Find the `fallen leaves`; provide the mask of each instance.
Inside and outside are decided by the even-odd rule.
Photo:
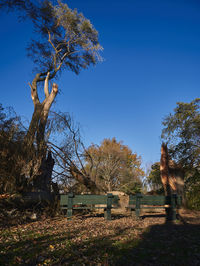
[[[149,217],[139,221],[127,216],[117,218],[117,216],[111,221],[107,221],[102,217],[97,217],[88,215],[75,217],[70,221],[60,217],[31,223],[0,230],[0,265],[11,265],[15,264],[20,265],[74,265],[115,265],[116,261],[123,263],[120,265],[131,265],[130,262],[134,261],[139,264],[148,265],[167,265],[164,261],[166,258],[168,264],[180,261],[187,262],[187,257],[190,256],[190,261],[200,262],[200,222],[193,213],[184,213],[183,217],[187,222],[193,217],[192,223],[187,225],[181,223],[167,226],[163,217]],[[199,222],[194,225],[194,220]]]
[[[55,247],[53,245],[49,245],[50,250],[53,251]]]

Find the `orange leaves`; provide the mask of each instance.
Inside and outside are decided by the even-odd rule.
[[[140,177],[144,177],[144,173],[141,167],[141,158],[137,154],[132,152],[130,148],[122,143],[122,141],[117,142],[115,138],[111,139],[104,139],[100,146],[92,144],[85,152],[86,165],[85,169],[87,170],[89,175],[95,180],[100,183],[103,188],[107,191],[111,191],[117,189],[119,189],[126,184],[131,182],[131,184],[136,182],[140,183]]]

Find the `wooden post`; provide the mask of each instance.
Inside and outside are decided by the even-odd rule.
[[[136,196],[136,209],[135,213],[137,218],[139,218],[140,214],[140,203],[142,195],[139,193],[137,193]]]
[[[69,193],[68,196],[68,202],[67,215],[67,219],[70,220],[71,220],[72,215],[73,211],[73,202],[74,194],[73,193]]]
[[[112,201],[113,195],[110,193],[108,193],[107,196],[107,206],[104,212],[104,216],[106,220],[111,220],[111,213]]]

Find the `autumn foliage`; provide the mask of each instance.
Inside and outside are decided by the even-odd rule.
[[[141,167],[141,158],[137,154],[132,152],[130,148],[122,143],[121,141],[117,142],[115,138],[111,139],[104,139],[100,146],[92,144],[85,152],[86,162],[86,168],[90,175],[93,180],[102,187],[105,191],[120,190],[124,191],[128,193],[136,191],[141,188],[141,181],[144,173]]]

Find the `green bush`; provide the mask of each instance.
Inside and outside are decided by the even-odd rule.
[[[193,184],[190,188],[190,190],[186,192],[186,204],[187,208],[195,210],[200,210],[200,184]]]

